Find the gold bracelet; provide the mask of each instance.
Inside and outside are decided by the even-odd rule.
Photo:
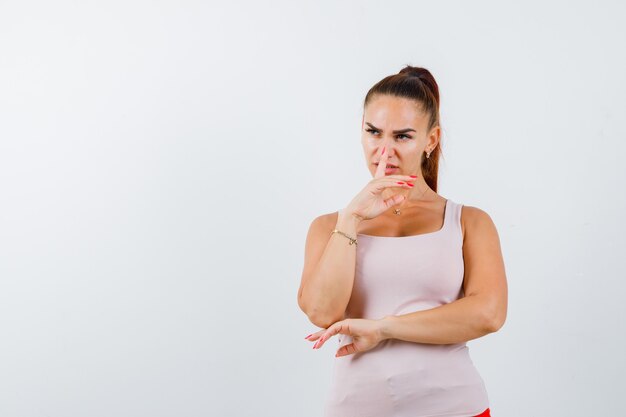
[[[339,229],[335,229],[331,232],[331,236],[334,233],[338,233],[346,237],[350,240],[349,245],[350,245],[354,244],[357,245],[357,239],[353,238],[349,236],[343,232],[338,230]]]

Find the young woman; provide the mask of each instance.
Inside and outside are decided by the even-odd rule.
[[[366,164],[373,178],[342,210],[317,217],[312,222],[306,239],[304,267],[297,301],[312,323],[324,329],[307,336],[317,350],[336,334],[338,343],[331,387],[324,409],[325,417],[401,417],[436,416],[459,417],[490,416],[488,393],[482,378],[472,362],[466,342],[499,330],[506,319],[508,290],[498,234],[494,223],[484,210],[458,203],[437,193],[438,161],[440,156],[439,89],[428,69],[407,66],[397,74],[386,77],[372,87],[365,97],[362,125],[362,143]]]

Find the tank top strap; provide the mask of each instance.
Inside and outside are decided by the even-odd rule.
[[[458,239],[462,244],[463,237],[461,225],[461,216],[462,208],[463,204],[454,201],[448,198],[446,205],[445,219],[445,223],[446,233],[450,235],[454,239]]]

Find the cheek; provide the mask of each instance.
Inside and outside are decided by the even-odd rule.
[[[371,137],[366,137],[362,139],[362,141],[363,145],[368,148],[372,148],[376,146],[376,139]]]

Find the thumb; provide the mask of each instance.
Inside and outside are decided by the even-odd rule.
[[[336,352],[335,357],[339,357],[357,353],[358,352],[354,344],[355,343],[351,343],[343,346]]]

